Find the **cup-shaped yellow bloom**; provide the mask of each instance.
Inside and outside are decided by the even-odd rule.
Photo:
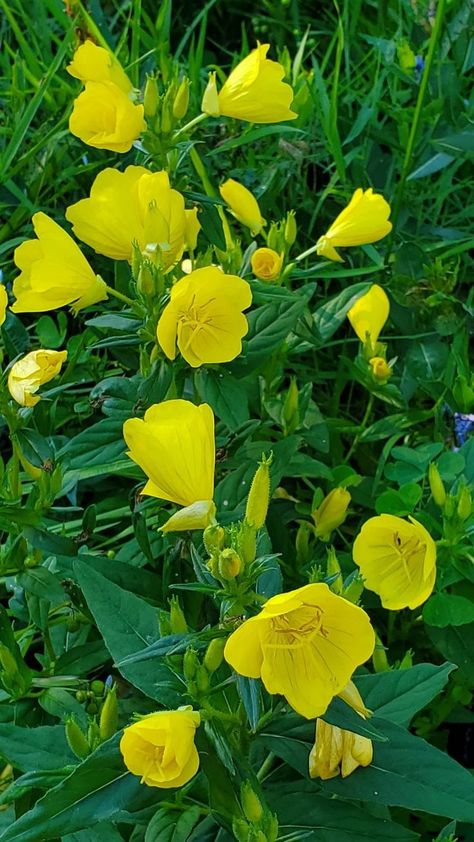
[[[175,359],[177,346],[184,359],[192,366],[196,367],[208,363],[221,363],[231,361],[240,354],[242,346],[242,338],[248,332],[248,322],[242,311],[250,306],[252,299],[250,285],[238,276],[225,274],[218,267],[205,267],[194,271],[180,279],[171,290],[170,302],[165,308],[158,323],[157,338],[162,349],[169,359]]]
[[[143,254],[163,268],[168,269],[181,257],[189,231],[189,227],[182,195],[170,187],[168,175],[164,171],[153,173],[144,167],[131,165],[122,172],[108,167],[98,174],[91,188],[90,197],[79,201],[67,209],[66,218],[72,223],[74,232],[78,238],[92,247],[96,252],[113,259],[131,261],[135,241]]]
[[[311,778],[319,778],[327,780],[340,775],[344,778],[353,773],[359,766],[366,767],[373,761],[373,749],[371,740],[365,737],[329,724],[317,718],[315,737],[315,742],[311,750],[309,760],[309,772]]]
[[[413,609],[425,602],[432,592],[436,577],[436,545],[427,530],[411,516],[408,520],[384,513],[365,522],[354,543],[353,552],[354,561],[358,565],[366,587],[379,595],[383,606],[388,609],[397,610],[407,607]]]
[[[103,280],[96,276],[88,262],[72,238],[55,222],[45,214],[41,212],[35,214],[32,220],[37,239],[27,240],[15,250],[14,260],[21,273],[13,282],[13,293],[17,299],[11,308],[13,312],[42,312],[59,308],[72,303],[72,309],[75,314],[80,310],[107,298],[107,287]]]
[[[279,63],[266,58],[270,45],[258,43],[257,47],[244,59],[237,66],[231,73],[218,94],[217,90],[215,74],[210,74],[209,83],[204,94],[202,105],[203,112],[216,117],[221,115],[258,123],[273,123],[294,119],[299,116],[290,109],[294,94],[291,86],[282,81],[285,74],[283,66]]]
[[[6,289],[4,285],[0,283],[0,326],[3,324],[6,318],[6,311],[8,304],[8,295]]]
[[[32,407],[39,402],[40,398],[37,393],[40,387],[56,377],[67,357],[67,351],[59,351],[40,349],[29,353],[13,364],[8,375],[8,388],[11,395],[18,404],[27,407]]]
[[[85,83],[90,82],[111,82],[121,89],[128,96],[134,87],[114,55],[108,50],[95,44],[89,40],[79,46],[75,52],[72,62],[68,65],[67,70],[69,74]]]
[[[373,349],[389,316],[390,307],[389,300],[384,290],[379,285],[373,284],[367,293],[361,296],[351,308],[348,312],[347,316],[355,332],[362,343],[366,343],[368,339]]]
[[[383,357],[375,356],[377,357],[372,357],[369,361],[370,368],[371,368],[374,379],[382,384],[386,382],[392,374],[392,370],[391,368]]]
[[[195,732],[200,724],[200,713],[188,707],[172,711],[159,711],[145,716],[125,729],[120,742],[120,749],[126,766],[131,773],[141,777],[141,783],[160,788],[170,788],[183,786],[197,773],[199,766],[199,756],[194,742]]]
[[[390,206],[382,196],[373,192],[372,188],[365,190],[358,188],[354,193],[351,200],[344,210],[337,217],[328,230],[317,242],[317,254],[335,261],[344,262],[336,250],[339,247],[348,247],[374,243],[386,236],[392,230],[392,225],[388,218],[391,211]]]
[[[117,85],[112,82],[98,82],[92,81],[86,83],[84,91],[75,99],[73,111],[69,120],[69,131],[88,145],[98,148],[123,153],[128,151],[146,128],[143,105],[135,105],[129,96]]]
[[[222,197],[227,204],[234,217],[245,226],[249,228],[253,236],[259,234],[266,223],[261,214],[257,200],[249,190],[243,185],[233,179],[229,179],[220,186],[219,190]]]
[[[197,245],[197,240],[199,232],[201,229],[201,225],[198,219],[198,208],[195,207],[191,209],[187,209],[184,211],[185,217],[185,231],[184,236],[185,244],[185,248],[191,252],[195,250]]]
[[[351,497],[350,493],[345,488],[335,488],[325,497],[318,508],[312,512],[312,516],[315,523],[315,536],[324,541],[329,541],[332,531],[337,528],[344,522]]]
[[[187,400],[170,400],[152,406],[147,410],[143,419],[134,418],[126,421],[123,428],[124,438],[129,449],[128,456],[141,467],[149,479],[141,493],[172,502],[186,508],[169,519],[178,526],[167,524],[164,528],[166,532],[172,529],[203,529],[208,525],[214,514],[215,508],[213,503],[215,455],[214,418],[211,408],[206,404],[196,406]]]
[[[259,614],[245,621],[228,639],[224,651],[225,660],[240,674],[252,678],[261,678],[268,693],[283,695],[295,710],[308,719],[323,715],[335,695],[345,687],[356,668],[371,656],[375,645],[375,636],[368,616],[363,610],[330,591],[325,583],[316,583],[270,598]]]
[[[270,248],[263,247],[256,250],[251,257],[251,265],[254,275],[261,280],[267,282],[272,282],[278,279],[281,273],[283,262],[283,254],[279,255],[277,252]]]

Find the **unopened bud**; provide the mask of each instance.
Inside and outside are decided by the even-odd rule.
[[[99,726],[96,721],[89,722],[87,737],[90,748],[93,752],[101,743],[101,739]]]
[[[74,718],[70,717],[65,724],[65,732],[67,741],[73,753],[80,759],[85,759],[90,753],[90,747],[86,736]]]
[[[253,479],[248,496],[245,515],[245,521],[256,529],[263,527],[267,514],[270,495],[270,467],[273,457],[271,453],[269,457],[263,455]]]
[[[170,626],[172,634],[187,633],[188,629],[187,623],[182,609],[176,596],[170,598]]]
[[[200,693],[204,693],[208,690],[209,686],[209,673],[203,665],[199,665],[197,669],[196,676],[196,684],[197,688]]]
[[[223,660],[223,655],[226,642],[226,638],[221,637],[219,638],[214,638],[209,644],[205,654],[203,663],[208,672],[212,674],[214,672],[219,668]]]
[[[189,104],[189,87],[190,83],[187,78],[183,78],[180,84],[173,103],[173,115],[176,120],[181,120],[186,115]]]
[[[244,520],[241,525],[238,542],[239,550],[242,560],[246,566],[255,560],[257,549],[257,543],[256,541],[257,531],[256,527]]]
[[[328,585],[333,592],[337,594],[341,594],[343,589],[343,580],[340,565],[333,547],[330,547],[327,552],[327,571]]]
[[[218,565],[219,577],[225,581],[230,581],[239,575],[242,565],[242,561],[238,553],[233,548],[227,548],[222,550],[219,556]]]
[[[300,523],[296,535],[295,543],[296,553],[296,560],[298,565],[306,564],[310,559],[310,547],[309,543],[313,530],[311,524],[305,521]]]
[[[297,228],[295,216],[295,212],[292,210],[288,212],[286,219],[284,233],[284,239],[287,246],[290,247],[294,244],[297,236]]]
[[[278,819],[276,815],[269,812],[266,812],[262,822],[264,831],[266,835],[267,842],[274,842],[278,839],[279,831],[279,826]]]
[[[102,741],[108,740],[111,737],[116,733],[118,726],[118,705],[116,692],[116,688],[112,687],[107,694],[105,701],[100,714],[99,724],[100,736]]]
[[[451,519],[454,515],[455,511],[455,499],[452,494],[447,494],[444,506],[444,514],[447,519]]]
[[[400,662],[399,667],[400,670],[409,669],[413,666],[413,650],[408,649]]]
[[[351,497],[350,493],[345,488],[335,488],[324,498],[322,502],[316,510],[312,512],[312,516],[315,523],[315,536],[324,541],[328,541],[333,530],[340,526],[344,522]]]
[[[133,279],[136,281],[138,280],[139,273],[142,263],[143,257],[139,246],[136,240],[132,240],[132,252],[131,267]]]
[[[279,226],[274,222],[272,222],[268,231],[267,238],[267,246],[275,251],[279,253],[281,250],[281,235]]]
[[[206,527],[203,533],[203,540],[204,546],[210,557],[218,553],[222,548],[224,544],[225,532],[223,528],[217,524],[214,524]]]
[[[355,604],[357,604],[364,589],[364,585],[363,580],[357,570],[345,580],[342,595],[345,599]]]
[[[384,672],[389,670],[390,668],[385,649],[382,642],[376,634],[376,642],[374,651],[372,657],[372,662],[376,673]]]
[[[234,819],[232,823],[232,829],[235,839],[239,842],[248,842],[249,837],[249,833],[251,829],[248,823],[242,819]]]
[[[460,520],[464,521],[469,518],[472,512],[472,498],[470,490],[467,486],[462,486],[459,493],[457,505],[457,514]]]
[[[435,463],[431,463],[429,466],[428,476],[431,493],[434,501],[438,506],[442,508],[446,501],[446,491],[438,469]]]
[[[300,418],[299,415],[299,392],[296,380],[292,377],[285,399],[283,406],[282,417],[285,435],[290,435],[296,430],[299,425]]]
[[[183,670],[184,676],[187,682],[193,681],[196,675],[197,670],[200,665],[199,657],[194,649],[187,649],[184,655],[183,660]]]
[[[145,296],[152,296],[155,291],[155,283],[154,270],[149,261],[144,260],[138,272],[137,285],[138,291]]]
[[[369,359],[369,366],[370,366],[373,378],[382,385],[385,384],[392,374],[392,370],[384,358],[380,356],[374,356]]]
[[[154,117],[157,112],[160,99],[157,80],[154,76],[148,76],[146,81],[144,93],[144,101],[143,99],[145,117],[150,118]]]
[[[170,618],[169,613],[163,610],[164,609],[159,609],[158,616],[158,621],[160,637],[164,637],[171,634],[171,629]]]
[[[259,798],[253,789],[249,781],[245,781],[241,787],[241,802],[243,811],[245,816],[248,821],[255,824],[255,823],[259,822],[263,814],[263,808]]]

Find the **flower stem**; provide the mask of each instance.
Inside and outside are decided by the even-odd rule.
[[[270,752],[258,771],[257,774],[257,780],[261,782],[265,778],[266,774],[271,768],[273,764],[275,757],[274,753]]]
[[[302,253],[295,258],[295,262],[299,262],[301,261],[312,254],[316,252],[317,248],[317,244],[313,245],[313,246]]]
[[[135,302],[127,296],[123,294],[106,284],[106,288],[108,293],[114,297],[129,305],[130,306],[134,306]]]
[[[362,433],[366,428],[367,423],[370,417],[372,411],[374,400],[374,396],[371,392],[364,415],[364,416],[359,427],[359,432],[355,436],[351,446],[344,460],[344,463],[347,463],[357,447]]]
[[[202,182],[206,195],[213,198],[217,197],[217,192],[213,186],[209,179],[203,162],[195,146],[193,146],[190,151],[190,156],[194,167]],[[217,209],[222,222],[227,250],[232,249],[233,245],[233,240],[229,225],[222,206],[218,205]]]
[[[202,113],[197,116],[191,120],[176,132],[173,137],[173,141],[175,141],[182,135],[188,132],[196,126],[205,120],[209,115]]]

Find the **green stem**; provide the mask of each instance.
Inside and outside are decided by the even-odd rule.
[[[369,398],[365,412],[363,418],[359,427],[359,431],[356,435],[347,455],[344,460],[344,463],[347,463],[357,447],[362,433],[366,428],[367,423],[370,417],[372,411],[374,400],[374,396],[371,392]]]
[[[405,185],[409,172],[413,155],[414,147],[421,118],[424,101],[429,79],[435,51],[437,45],[443,22],[446,0],[439,0],[434,24],[430,39],[428,53],[421,81],[416,104],[413,121],[411,127],[403,162],[401,176],[391,218],[394,231],[396,225],[403,197]],[[393,233],[389,252],[391,251],[393,240]]]
[[[317,244],[313,245],[313,246],[302,253],[295,258],[295,262],[299,262],[301,261],[312,254],[316,252],[317,248]]]
[[[204,701],[201,712],[203,719],[211,719],[213,718],[218,719],[224,722],[229,722],[240,725],[241,723],[239,718],[234,714],[218,710],[208,703]]]
[[[106,284],[106,288],[108,293],[114,297],[130,306],[134,306],[135,302],[127,296],[123,294]]]
[[[213,198],[217,198],[217,192],[210,181],[203,162],[195,146],[194,145],[190,151],[191,160],[196,171],[202,182],[206,195]],[[228,250],[233,248],[233,240],[229,225],[222,206],[218,205],[217,209],[222,222],[226,243],[226,247]]]
[[[191,120],[176,132],[173,137],[173,143],[182,135],[189,132],[193,128],[205,120],[209,115],[202,113],[197,116]]]
[[[270,752],[258,771],[257,774],[257,780],[261,782],[265,778],[266,774],[271,768],[273,764],[275,757],[274,753]]]

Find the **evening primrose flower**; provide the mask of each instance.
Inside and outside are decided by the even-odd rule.
[[[8,295],[6,289],[4,285],[0,284],[0,326],[5,322],[6,316],[6,311],[8,304]]]
[[[250,229],[252,236],[258,235],[262,230],[266,223],[261,214],[259,206],[257,201],[253,194],[243,185],[233,179],[229,179],[219,187],[220,193],[235,218],[242,224]]]
[[[315,523],[315,536],[324,541],[329,541],[332,531],[337,528],[344,522],[351,499],[350,493],[345,488],[335,488],[325,497],[318,508],[312,512],[312,516]]]
[[[278,279],[281,273],[283,262],[283,254],[280,255],[272,249],[264,247],[255,250],[251,257],[251,265],[254,275],[261,280],[267,282],[272,282]]]
[[[186,216],[183,195],[170,187],[169,178],[165,171],[153,173],[144,167],[130,165],[122,172],[112,168],[106,168],[98,174],[94,181],[88,198],[79,201],[67,209],[66,218],[72,223],[74,232],[78,238],[89,245],[97,252],[113,259],[131,261],[133,253],[133,243],[136,242],[140,251],[151,260],[166,269],[170,268],[182,255],[187,237],[197,236],[196,227],[199,223]]]
[[[386,383],[390,377],[392,373],[392,369],[383,357],[376,356],[369,359],[369,363],[374,379],[382,384]]]
[[[355,332],[362,343],[369,341],[372,348],[374,349],[381,332],[389,316],[390,306],[389,300],[383,289],[379,285],[375,284],[370,287],[367,293],[361,296],[349,310],[347,316]]]
[[[293,99],[293,91],[290,85],[282,81],[285,74],[283,66],[279,63],[266,58],[270,45],[257,43],[257,47],[244,59],[237,66],[230,75],[219,93],[217,89],[215,72],[210,74],[208,84],[202,100],[202,111],[211,116],[217,117],[221,115],[258,123],[272,123],[295,119],[298,115],[289,109]]]
[[[127,455],[142,468],[149,480],[140,493],[172,502],[184,507],[169,519],[163,527],[162,531],[176,531],[192,529],[204,529],[214,519],[215,507],[213,502],[215,457],[214,418],[211,408],[206,404],[196,406],[187,400],[170,400],[152,406],[147,410],[143,419],[133,418],[124,422],[123,435],[129,450]]]
[[[261,678],[268,693],[283,695],[296,712],[309,719],[320,716],[325,712],[333,697],[345,687],[355,669],[370,657],[375,645],[375,636],[368,616],[363,610],[335,594],[323,583],[314,583],[295,590],[272,597],[267,601],[258,615],[247,620],[228,638],[224,652],[225,659],[238,674],[253,678]]]
[[[184,238],[186,250],[193,252],[196,248],[198,235],[201,229],[201,225],[198,219],[198,207],[184,210],[185,218],[185,223]]]
[[[130,94],[133,89],[131,82],[113,53],[106,49],[95,44],[91,40],[87,40],[75,50],[73,59],[66,69],[70,75],[84,83],[91,82],[111,82],[121,89],[126,94]]]
[[[59,351],[40,349],[29,353],[13,364],[9,372],[7,384],[10,394],[19,405],[26,407],[32,407],[40,401],[40,397],[36,394],[40,387],[53,379],[60,371],[63,364],[67,357],[67,351]]]
[[[200,714],[189,706],[172,711],[167,710],[152,713],[141,718],[125,729],[120,742],[120,748],[126,767],[131,773],[141,777],[141,783],[158,788],[172,788],[182,786],[194,777],[199,767],[199,757],[194,741],[196,729],[200,726]]]
[[[392,225],[388,220],[391,211],[390,206],[382,196],[373,192],[372,187],[364,191],[359,187],[354,193],[348,205],[337,217],[328,230],[318,241],[316,245],[317,254],[335,261],[343,262],[343,258],[337,253],[336,248],[362,245],[377,242],[387,235],[392,230]]]
[[[250,306],[252,299],[250,285],[238,276],[225,274],[219,268],[210,266],[198,269],[180,279],[171,289],[170,302],[165,308],[159,320],[157,328],[157,339],[166,356],[171,360],[175,359],[177,347],[187,363],[194,367],[207,363],[221,363],[231,361],[240,354],[242,346],[241,339],[248,331],[248,322],[242,311]]]
[[[42,312],[59,308],[72,303],[72,310],[75,315],[82,309],[107,298],[107,287],[104,281],[96,275],[74,241],[60,226],[44,213],[40,212],[34,215],[32,219],[34,229],[38,239],[27,240],[15,249],[14,260],[21,273],[14,281],[13,290],[16,300],[11,308],[13,312]]]
[[[414,609],[426,601],[433,589],[436,577],[436,545],[427,530],[411,516],[408,520],[392,515],[385,514],[366,520],[353,545],[353,556],[355,563],[360,569],[366,587],[379,595],[383,606],[388,609],[397,610],[407,607]]]

